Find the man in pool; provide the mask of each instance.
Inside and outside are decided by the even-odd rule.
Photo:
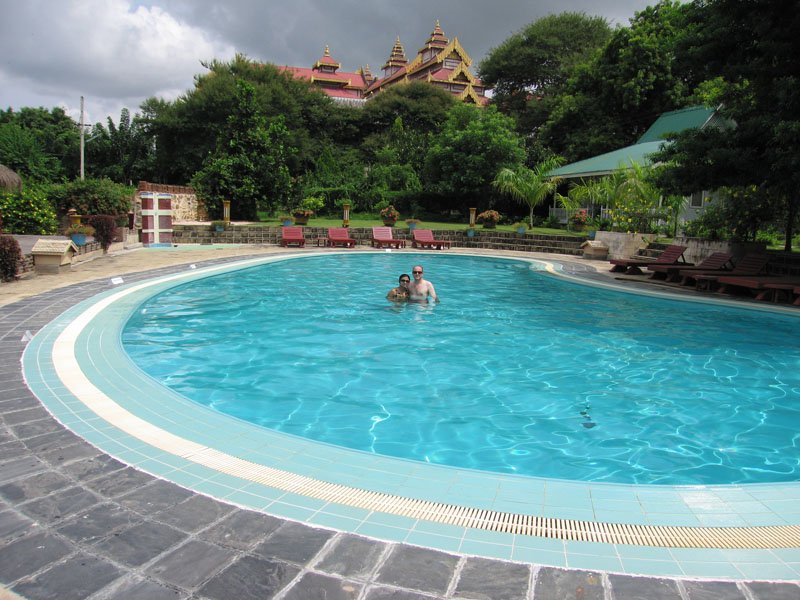
[[[413,302],[440,302],[435,290],[433,284],[423,278],[423,266],[417,265],[412,268],[413,281],[408,285],[409,293],[409,300]]]
[[[410,276],[404,273],[399,276],[399,286],[394,288],[389,291],[386,297],[389,300],[397,302],[402,301],[407,301],[409,298],[409,291],[408,287],[410,282]]]

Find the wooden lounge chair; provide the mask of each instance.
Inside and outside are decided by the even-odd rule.
[[[760,300],[777,300],[780,290],[793,290],[794,286],[800,286],[800,277],[796,276],[760,275],[762,276],[720,276],[717,281],[719,285],[717,291],[727,293],[734,293],[740,290],[745,290],[751,293],[755,291],[755,299]]]
[[[305,240],[302,227],[297,226],[295,227],[282,227],[282,237],[280,243],[281,246],[287,247],[291,244],[296,244],[300,247],[305,247]]]
[[[613,265],[610,272],[626,272],[629,274],[642,274],[641,267],[644,267],[655,264],[676,265],[680,263],[688,266],[692,264],[684,261],[683,254],[687,247],[680,245],[674,244],[668,246],[657,258],[651,259],[634,258],[624,259],[613,259],[609,261]]]
[[[432,230],[426,229],[413,229],[413,236],[412,247],[444,249],[445,248],[450,248],[451,242],[443,240],[438,240],[434,239]]]
[[[756,300],[771,300],[778,302],[783,298],[795,305],[800,306],[800,283],[793,283],[781,279],[774,280],[764,283],[763,290],[756,295]]]
[[[328,236],[325,240],[325,245],[329,247],[335,247],[340,245],[344,247],[354,248],[356,243],[355,239],[351,238],[348,229],[344,227],[334,227],[332,228],[328,228]]]
[[[392,227],[372,227],[372,236],[371,243],[372,247],[382,248],[386,247],[393,248],[404,248],[407,243],[403,240],[393,238],[392,233]]]
[[[698,290],[711,290],[721,276],[730,277],[752,276],[764,274],[769,258],[767,254],[747,254],[735,264],[733,268],[727,271],[714,271],[682,270],[678,273],[681,277],[681,285],[686,285],[694,281]]]
[[[732,257],[731,253],[718,252],[714,252],[698,264],[694,266],[688,266],[681,264],[674,265],[656,264],[647,265],[648,270],[652,271],[650,279],[661,279],[661,274],[666,281],[680,281],[679,273],[681,270],[692,271],[703,271],[728,270],[732,265],[731,261]]]

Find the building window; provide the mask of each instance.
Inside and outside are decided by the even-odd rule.
[[[690,200],[690,206],[693,208],[701,208],[703,205],[703,201],[705,196],[705,192],[696,192],[691,195]]]
[[[444,67],[448,69],[456,69],[460,63],[460,61],[456,59],[453,59],[449,58],[444,60]]]

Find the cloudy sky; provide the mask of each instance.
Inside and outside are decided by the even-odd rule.
[[[367,63],[378,77],[395,40],[399,36],[410,60],[425,42],[438,19],[447,37],[457,37],[474,62],[473,67],[495,46],[527,24],[547,14],[571,11],[603,16],[613,24],[625,24],[637,12],[656,0],[293,0],[153,0],[0,0],[0,108],[31,106],[62,107],[78,120],[80,97],[84,95],[88,122],[104,121],[109,114],[116,121],[123,106],[136,113],[143,99],[154,96],[172,100],[191,89],[194,75],[204,72],[201,61],[230,59],[237,51],[253,59],[283,65],[310,66],[322,55],[326,43],[344,70],[353,71]]]

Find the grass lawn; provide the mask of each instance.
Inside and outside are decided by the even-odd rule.
[[[469,226],[465,223],[443,222],[422,220],[417,228],[441,230],[465,231]],[[379,218],[369,215],[357,215],[351,214],[350,227],[368,228],[378,226],[383,226],[383,222]],[[585,232],[576,232],[552,228],[536,227],[527,231],[532,234],[561,235],[580,237],[585,237]],[[341,227],[342,221],[340,217],[335,218],[322,216],[310,218],[308,227]],[[272,226],[280,226],[282,221],[277,217],[270,217],[260,214],[260,222],[251,224],[255,226],[263,225]],[[496,230],[509,232],[517,230],[510,225],[497,225]],[[403,219],[396,223],[394,228],[401,231],[409,228]],[[482,231],[482,227],[479,223],[475,229]]]

